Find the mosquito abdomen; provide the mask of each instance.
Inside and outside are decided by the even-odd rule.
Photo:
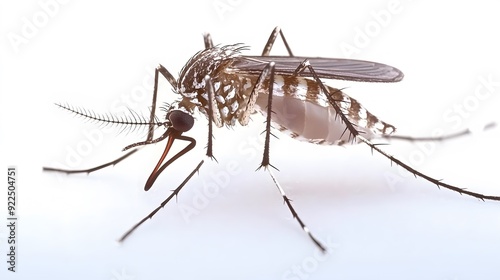
[[[339,116],[337,116],[335,109],[327,101],[323,94],[317,94],[319,87],[315,82],[304,78],[286,77],[277,76],[273,90],[272,121],[277,125],[277,129],[288,134],[293,138],[319,144],[333,144],[337,145],[347,143],[352,139],[350,133],[346,131],[346,127]],[[338,89],[327,87],[341,109],[351,122],[357,125],[358,130],[360,130],[365,138],[371,139],[379,135],[391,134],[395,131],[395,127],[380,120],[375,116],[366,110],[361,104]],[[260,111],[265,114],[267,106],[268,96],[260,93],[256,103]],[[288,84],[293,82],[293,86]]]

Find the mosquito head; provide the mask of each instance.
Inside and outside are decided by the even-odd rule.
[[[157,143],[167,138],[165,149],[158,162],[147,181],[144,188],[146,192],[151,188],[156,179],[168,166],[190,150],[196,145],[196,141],[190,137],[182,135],[185,132],[189,131],[194,125],[194,119],[191,114],[181,109],[176,108],[175,106],[171,106],[167,112],[165,124],[168,127],[164,134],[158,138],[150,141],[143,142],[137,144],[148,144]],[[191,143],[171,158],[166,160],[168,154],[173,143],[176,139],[189,142]]]
[[[167,113],[167,125],[172,128],[179,132],[186,132],[190,130],[193,126],[194,124],[194,119],[192,115],[181,110],[175,109]]]

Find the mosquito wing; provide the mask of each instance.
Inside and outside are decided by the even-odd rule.
[[[307,59],[310,63],[320,78],[357,81],[368,82],[397,82],[403,79],[403,73],[398,69],[394,67],[380,63],[360,60],[333,58],[322,58],[318,57],[314,58],[307,57],[273,56],[241,56],[235,58],[231,66],[228,70],[234,71],[235,73],[259,75],[266,65],[270,62],[275,62],[275,73],[282,75],[292,75],[301,62]],[[298,75],[305,77],[311,77],[311,73],[306,70]]]

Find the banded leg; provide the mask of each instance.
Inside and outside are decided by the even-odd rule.
[[[346,131],[352,136],[352,140],[357,139],[370,147],[372,151],[374,150],[388,159],[393,163],[393,162],[402,167],[416,177],[420,177],[436,185],[456,192],[474,197],[483,200],[493,200],[500,201],[500,196],[490,196],[474,192],[445,183],[440,180],[431,177],[411,167],[400,160],[382,150],[379,145],[373,143],[361,135],[359,131],[356,130],[354,125],[349,121],[347,117],[343,112],[336,100],[333,99],[332,95],[315,72],[314,69],[306,59],[295,71],[298,74],[308,69],[311,73],[313,77],[320,86],[323,92],[338,115],[346,126]]]

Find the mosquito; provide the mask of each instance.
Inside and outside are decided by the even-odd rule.
[[[395,67],[375,62],[347,59],[294,56],[281,29],[277,26],[272,32],[260,56],[246,56],[241,53],[248,48],[242,44],[218,46],[213,44],[210,34],[204,34],[205,49],[195,54],[182,69],[177,80],[161,63],[155,70],[153,97],[149,119],[133,112],[125,118],[107,114],[97,114],[92,111],[62,104],[55,104],[75,114],[102,124],[129,127],[148,127],[146,140],[128,145],[122,150],[129,152],[114,161],[92,168],[80,170],[72,170],[44,167],[43,170],[67,173],[90,173],[118,163],[136,152],[140,147],[160,142],[167,139],[165,149],[145,184],[145,192],[150,189],[160,174],[171,164],[194,148],[196,144],[195,139],[185,135],[194,125],[194,115],[197,110],[208,118],[208,136],[206,156],[214,160],[213,147],[213,125],[219,127],[234,127],[237,122],[242,126],[248,125],[252,113],[259,110],[265,117],[265,140],[262,160],[258,169],[263,168],[268,172],[289,210],[302,229],[319,249],[326,251],[325,246],[314,236],[298,214],[272,170],[276,168],[270,163],[270,147],[273,128],[288,134],[293,138],[317,144],[332,145],[363,143],[389,160],[405,169],[416,177],[420,177],[435,185],[483,200],[500,200],[499,196],[488,196],[451,185],[420,172],[384,151],[371,140],[382,137],[415,141],[419,140],[426,141],[450,139],[470,133],[469,130],[438,138],[418,138],[394,135],[395,127],[381,120],[367,110],[356,100],[350,97],[341,90],[325,85],[321,79],[332,79],[365,82],[400,82],[404,74]],[[158,90],[158,81],[160,74],[169,82],[178,96],[177,100],[161,108],[167,113],[163,121],[155,115]],[[126,232],[118,241],[123,241],[142,224],[151,218],[173,198],[177,196],[181,190],[200,169],[205,160],[201,160],[179,186],[156,208]],[[271,56],[270,52],[278,36],[282,39],[289,56]],[[185,141],[187,146],[167,160],[166,159],[174,140]],[[154,138],[155,129],[162,127],[166,130],[161,136]]]

